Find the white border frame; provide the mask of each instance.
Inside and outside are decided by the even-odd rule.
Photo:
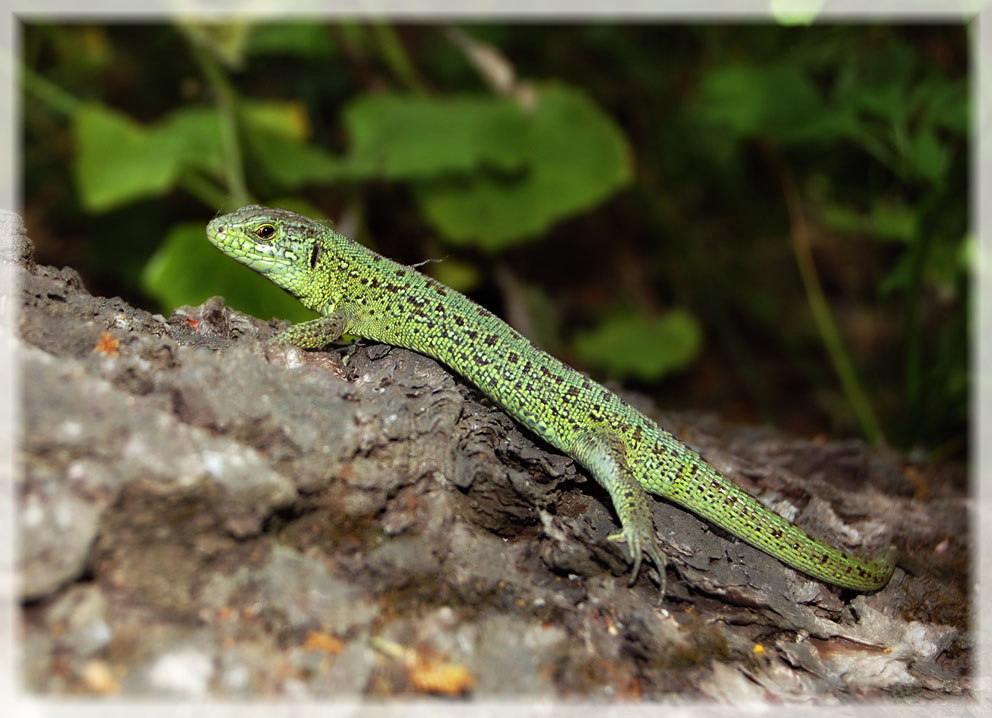
[[[774,22],[771,12],[814,10],[818,22],[858,22],[961,23],[974,19],[971,36],[972,67],[971,202],[972,222],[978,241],[974,286],[972,352],[971,490],[977,501],[971,524],[975,533],[973,694],[971,700],[944,700],[915,705],[898,702],[828,706],[766,705],[733,706],[739,716],[777,714],[793,716],[871,714],[872,718],[944,715],[992,715],[989,640],[992,580],[990,490],[986,476],[992,464],[992,331],[992,303],[987,282],[992,254],[992,192],[992,156],[989,84],[992,80],[992,15],[987,8],[991,0],[851,0],[819,2],[815,0],[769,0],[768,4],[751,0],[700,0],[699,4],[622,0],[607,4],[596,0],[363,0],[294,0],[292,7],[269,0],[234,2],[199,0],[152,1],[140,11],[120,0],[90,0],[82,13],[76,0],[3,0],[10,6],[0,8],[0,159],[9,158],[6,167],[0,167],[0,208],[21,210],[20,98],[14,58],[19,57],[21,23],[44,20],[161,22],[183,15],[216,20],[232,17],[282,18],[387,16],[401,19],[527,22],[569,21],[734,22]],[[16,325],[17,289],[7,268],[0,264],[0,527],[0,694],[8,716],[91,715],[95,718],[130,717],[137,713],[164,716],[235,715],[239,718],[270,717],[273,711],[286,715],[434,716],[444,712],[477,716],[552,716],[556,715],[635,718],[644,715],[723,717],[728,707],[710,704],[634,703],[595,704],[475,699],[468,704],[428,701],[381,704],[352,701],[323,703],[202,701],[139,701],[110,698],[72,700],[44,698],[22,692],[18,678],[19,647],[15,639],[18,604],[15,588],[13,492],[18,421],[16,365],[11,337]]]

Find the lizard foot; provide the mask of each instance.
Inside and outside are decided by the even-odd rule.
[[[350,314],[346,311],[337,311],[332,314],[292,325],[282,330],[271,339],[269,343],[293,345],[303,349],[321,349],[338,340],[348,325]]]
[[[666,577],[665,571],[667,560],[657,541],[653,531],[653,525],[634,525],[627,523],[622,530],[607,537],[610,541],[626,543],[634,565],[629,584],[633,585],[638,575],[642,560],[643,554],[647,555],[655,566],[657,573],[657,581],[660,589],[659,602],[664,598]]]

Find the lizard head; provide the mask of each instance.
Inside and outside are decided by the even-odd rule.
[[[258,272],[295,296],[308,307],[319,310],[327,298],[323,279],[327,275],[319,269],[327,263],[334,239],[346,240],[329,228],[316,221],[290,211],[251,205],[212,220],[207,226],[206,234],[209,241],[228,256]]]

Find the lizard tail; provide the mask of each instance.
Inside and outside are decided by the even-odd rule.
[[[684,467],[681,481],[668,482],[667,487],[678,486],[674,491],[663,495],[718,525],[739,538],[804,573],[831,584],[860,591],[871,591],[884,587],[891,577],[895,566],[895,550],[891,548],[879,557],[867,558],[851,554],[814,537],[772,510],[720,474],[700,458]]]

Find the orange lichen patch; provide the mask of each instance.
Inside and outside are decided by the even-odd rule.
[[[119,684],[113,675],[110,668],[105,662],[98,660],[90,660],[84,666],[81,674],[81,678],[86,689],[92,692],[102,694],[109,694],[119,692],[120,688]]]
[[[331,635],[315,631],[311,631],[308,635],[304,644],[304,649],[309,650],[321,651],[333,655],[337,655],[344,649],[345,645],[342,641]]]
[[[753,654],[757,657],[765,656],[766,651],[763,645],[759,643],[755,643],[752,649]]]
[[[408,678],[412,686],[420,692],[452,696],[456,696],[471,691],[475,685],[475,679],[469,669],[462,665],[451,663],[429,663],[417,661],[417,664],[408,669]]]
[[[408,683],[418,692],[449,696],[457,696],[469,692],[474,688],[476,680],[467,667],[457,664],[425,658],[416,651],[384,638],[374,637],[371,642],[373,647],[388,656],[402,661],[406,667]]]
[[[113,338],[109,332],[103,332],[96,346],[94,347],[93,352],[97,352],[114,357],[119,356],[119,340]]]
[[[199,321],[189,317],[186,317],[186,321],[191,327],[195,329],[199,326],[200,322]]]

